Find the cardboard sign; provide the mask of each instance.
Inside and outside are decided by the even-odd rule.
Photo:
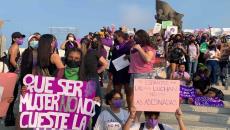
[[[134,107],[135,105],[137,111],[150,111],[169,112],[175,112],[179,107],[179,101],[180,81],[178,80],[165,80],[145,79],[135,79],[134,82]]]
[[[0,103],[0,117],[5,117],[9,106],[8,99],[11,97],[13,97],[13,93],[16,82],[18,77],[17,76],[15,73],[0,73],[0,100],[1,98]]]
[[[68,129],[74,129],[85,130],[88,124],[90,119],[94,114],[94,108],[95,104],[93,98],[94,100],[96,90],[96,86],[95,82],[91,81],[87,82],[79,81],[75,81],[63,79],[57,79],[53,77],[48,77],[36,76],[29,74],[24,77],[23,82],[27,87],[27,91],[26,95],[20,97],[20,102],[19,111],[21,112],[20,119],[20,128],[45,128]]]
[[[173,22],[171,21],[162,21],[162,29],[167,29],[168,26],[173,26]]]
[[[163,24],[157,23],[156,23],[153,30],[153,34],[159,33],[161,31],[162,25]]]
[[[165,29],[169,32],[171,33],[169,34],[177,34],[178,32],[178,27],[176,26],[167,26],[167,29]]]

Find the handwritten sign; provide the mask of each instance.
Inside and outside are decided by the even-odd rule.
[[[223,31],[222,28],[210,28],[211,34],[213,36],[217,36],[222,35]]]
[[[95,82],[92,81],[88,82],[67,80],[65,79],[57,79],[53,77],[48,77],[36,76],[29,74],[24,77],[23,82],[27,86],[27,92],[24,96],[20,95],[20,102],[19,111],[21,112],[20,119],[20,128],[45,128],[68,129],[74,129],[85,130],[89,122],[89,120],[94,114],[93,112],[95,104],[93,99],[95,96]]]
[[[128,59],[125,59],[126,54],[125,56],[125,54],[112,61],[113,64],[116,70],[118,71],[128,66],[129,66],[130,63]]]
[[[169,32],[171,33],[169,34],[177,34],[178,32],[178,27],[176,26],[167,26],[167,29],[165,29]]]
[[[168,26],[172,26],[173,24],[173,22],[171,21],[162,21],[162,29],[167,29]]]
[[[162,24],[158,23],[156,23],[153,30],[153,34],[159,33],[161,30]]]
[[[179,107],[179,97],[180,81],[178,80],[165,80],[145,79],[135,79],[134,82],[134,106],[136,107],[137,111],[150,111],[169,112],[175,112]]]
[[[11,97],[13,97],[13,93],[14,89],[17,79],[17,75],[14,73],[0,73],[0,107],[1,105],[0,112],[0,117],[5,117],[9,106],[8,99]]]

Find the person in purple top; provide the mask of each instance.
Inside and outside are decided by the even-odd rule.
[[[127,103],[130,108],[130,88],[127,86],[129,86],[130,78],[130,74],[128,73],[129,67],[129,66],[126,67],[118,71],[116,70],[112,61],[118,58],[123,55],[126,55],[126,59],[130,54],[130,50],[132,46],[132,42],[129,41],[127,35],[121,31],[119,30],[114,33],[114,43],[115,43],[111,49],[111,53],[112,53],[111,57],[111,61],[109,69],[109,71],[113,76],[113,83],[115,91],[120,92],[121,92],[122,87],[124,86],[124,87],[126,94]]]

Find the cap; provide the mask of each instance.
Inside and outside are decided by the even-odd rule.
[[[15,32],[12,34],[12,38],[22,38],[20,37],[25,38],[25,35],[20,33],[21,32]]]
[[[37,36],[35,35],[31,35],[30,37],[29,35],[28,42],[33,38],[36,38],[38,40]]]

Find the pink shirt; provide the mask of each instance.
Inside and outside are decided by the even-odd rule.
[[[145,62],[144,60],[138,51],[134,53],[131,53],[130,56],[130,60],[129,73],[148,73],[153,71],[153,66],[155,59],[156,50],[149,46],[145,46],[147,47],[142,47],[142,50],[143,48],[145,52],[152,51],[154,55],[153,56],[152,60],[149,62]]]

